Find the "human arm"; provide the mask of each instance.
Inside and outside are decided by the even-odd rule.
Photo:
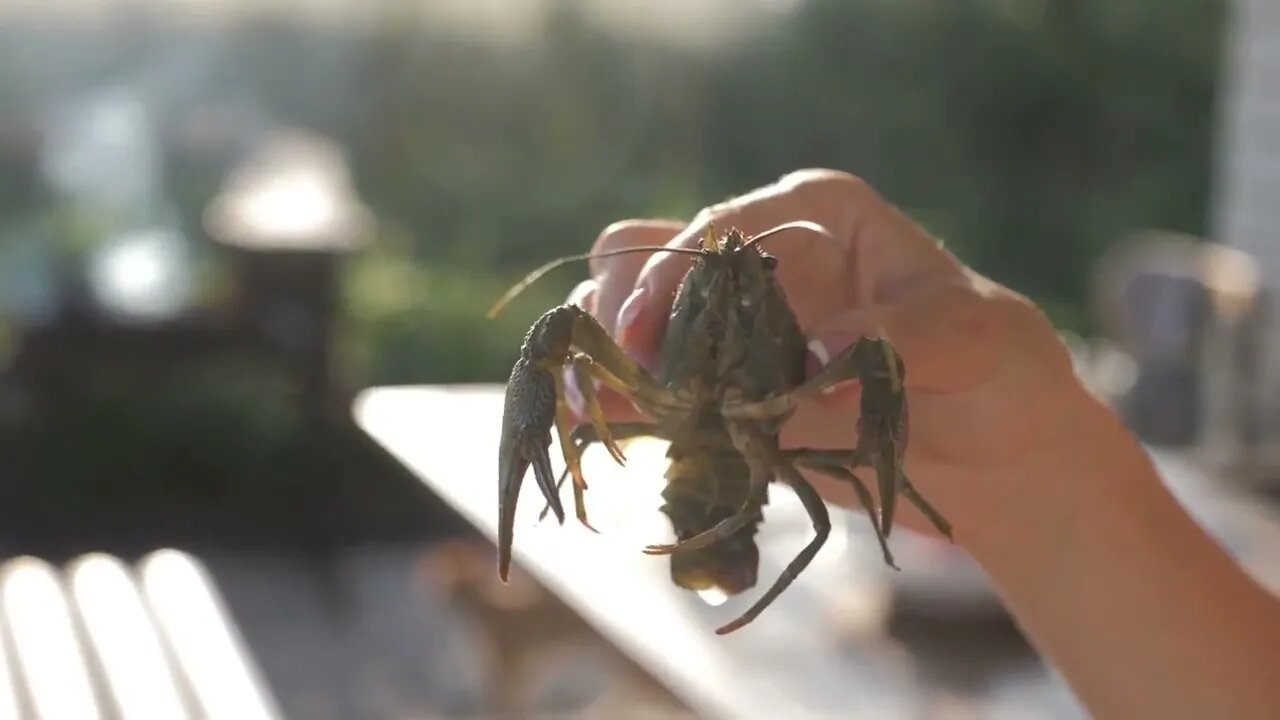
[[[1149,458],[1109,411],[1091,398],[1081,397],[1071,427],[1062,427],[1075,438],[1036,460],[1042,470],[1031,480],[1036,488],[997,528],[966,548],[987,572],[1001,596],[1035,644],[1058,667],[1091,713],[1098,718],[1273,718],[1280,714],[1280,603],[1237,565],[1179,505],[1157,474]]]

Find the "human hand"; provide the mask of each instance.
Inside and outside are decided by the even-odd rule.
[[[695,247],[710,222],[723,231],[734,226],[751,235],[791,221],[806,220],[826,228],[836,241],[804,230],[785,231],[765,242],[768,251],[778,258],[777,276],[811,345],[810,373],[865,334],[883,334],[897,348],[905,364],[910,428],[905,468],[914,485],[953,524],[955,542],[970,547],[1029,502],[1052,502],[1058,492],[1036,479],[1081,451],[1082,435],[1065,429],[1090,417],[1090,398],[1076,377],[1066,349],[1043,314],[1026,299],[966,268],[924,231],[854,176],[831,170],[804,170],[699,213],[691,223],[641,219],[611,225],[597,239],[593,252],[645,245]],[[591,261],[591,279],[577,286],[570,299],[592,313],[631,356],[652,371],[675,290],[692,262],[687,254],[624,255]],[[856,446],[859,391],[856,380],[798,406],[779,436],[783,447],[850,448]],[[858,504],[851,488],[821,475],[805,473],[826,500],[848,506]],[[603,390],[600,398],[610,421],[638,420],[639,415],[627,400]],[[899,503],[901,524],[930,534],[933,527],[908,503]]]
[[[867,333],[887,337],[904,360],[910,426],[905,471],[921,494],[953,525],[953,539],[975,558],[1032,643],[1059,669],[1092,715],[1103,717],[1272,717],[1277,706],[1276,651],[1280,646],[1277,598],[1240,567],[1170,493],[1147,453],[1110,410],[1089,394],[1075,375],[1068,352],[1042,313],[1030,301],[970,270],[858,179],[843,173],[808,169],[699,213],[690,223],[656,220],[619,222],[601,233],[593,252],[648,245],[695,248],[709,224],[755,234],[799,219],[820,225],[830,234],[787,229],[763,242],[778,261],[776,274],[815,353],[809,374]],[[590,279],[576,288],[569,299],[593,314],[628,354],[653,371],[674,293],[691,262],[686,254],[623,255],[592,260]],[[781,430],[783,447],[855,448],[859,388],[853,381],[799,405]],[[642,419],[627,399],[601,391],[606,418],[616,422]],[[827,501],[855,506],[851,487],[806,473]],[[933,528],[911,503],[898,502],[898,523],[931,534]]]

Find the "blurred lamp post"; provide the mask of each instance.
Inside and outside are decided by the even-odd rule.
[[[334,322],[338,308],[338,267],[343,259],[367,244],[372,226],[371,214],[358,198],[351,184],[348,168],[340,150],[329,141],[306,132],[288,131],[270,140],[242,166],[233,172],[203,218],[210,237],[231,251],[236,282],[236,309],[262,337],[300,366],[305,379],[305,394],[322,403],[332,384],[329,358]]]

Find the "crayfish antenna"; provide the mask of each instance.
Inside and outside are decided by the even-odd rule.
[[[801,220],[785,223],[766,230],[753,236],[744,244],[743,248],[751,247],[770,237],[786,230],[803,229],[819,234],[835,243],[835,238],[826,228],[810,221]]]
[[[552,270],[572,262],[609,257],[632,253],[647,252],[651,253],[666,252],[685,254],[702,255],[701,251],[687,248],[656,246],[642,246],[597,253],[589,253],[562,257],[544,264],[530,273],[523,279],[511,287],[486,313],[487,319],[493,319],[517,296],[533,283]]]

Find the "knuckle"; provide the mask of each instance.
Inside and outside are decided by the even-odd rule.
[[[810,212],[818,216],[830,218],[838,226],[853,224],[855,218],[870,214],[876,214],[885,206],[885,202],[869,183],[857,176],[846,171],[823,169],[807,169],[794,172],[784,177],[780,183],[782,189]]]
[[[846,171],[823,168],[807,168],[792,172],[782,177],[779,184],[790,190],[811,190],[834,191],[849,195],[865,196],[871,188],[862,178]]]
[[[676,220],[651,219],[628,219],[615,222],[606,227],[598,236],[590,251],[594,254],[613,251],[648,245],[664,245],[686,226],[684,222]],[[592,258],[589,262],[590,274],[597,277],[605,275],[612,268],[620,266],[628,267],[636,263],[636,256],[623,256],[616,258]]]
[[[610,224],[600,232],[593,247],[593,252],[605,251],[618,248],[625,247],[631,239],[652,225],[652,221],[641,219],[625,219]]]
[[[678,234],[679,240],[678,245],[689,248],[697,247],[704,233],[708,227],[713,226],[722,230],[724,226],[733,224],[733,218],[738,213],[733,201],[726,201],[721,203],[707,206],[698,211],[687,226]],[[657,264],[678,267],[683,265],[684,259],[680,256],[667,254],[656,256],[651,262]]]
[[[744,207],[750,203],[751,197],[749,194],[704,207],[696,214],[690,226],[695,232],[686,233],[683,244],[688,247],[696,247],[707,227],[714,225],[717,229],[722,231],[731,226],[735,226],[742,220],[744,213]]]
[[[592,254],[621,250],[645,244],[661,244],[659,230],[669,231],[673,223],[648,219],[627,219],[612,223],[601,231],[591,249]],[[588,263],[590,275],[600,278],[622,258],[591,258]]]
[[[732,224],[749,208],[771,203],[788,196],[793,200],[801,200],[804,207],[823,208],[865,204],[878,197],[866,182],[857,176],[845,171],[825,168],[806,168],[786,174],[773,184],[759,188],[749,193],[704,207],[693,219],[692,227],[703,228],[710,224],[721,225]]]
[[[727,201],[705,207],[696,214],[691,225],[695,227],[701,228],[714,223],[720,223],[734,211],[734,206],[731,201]]]

